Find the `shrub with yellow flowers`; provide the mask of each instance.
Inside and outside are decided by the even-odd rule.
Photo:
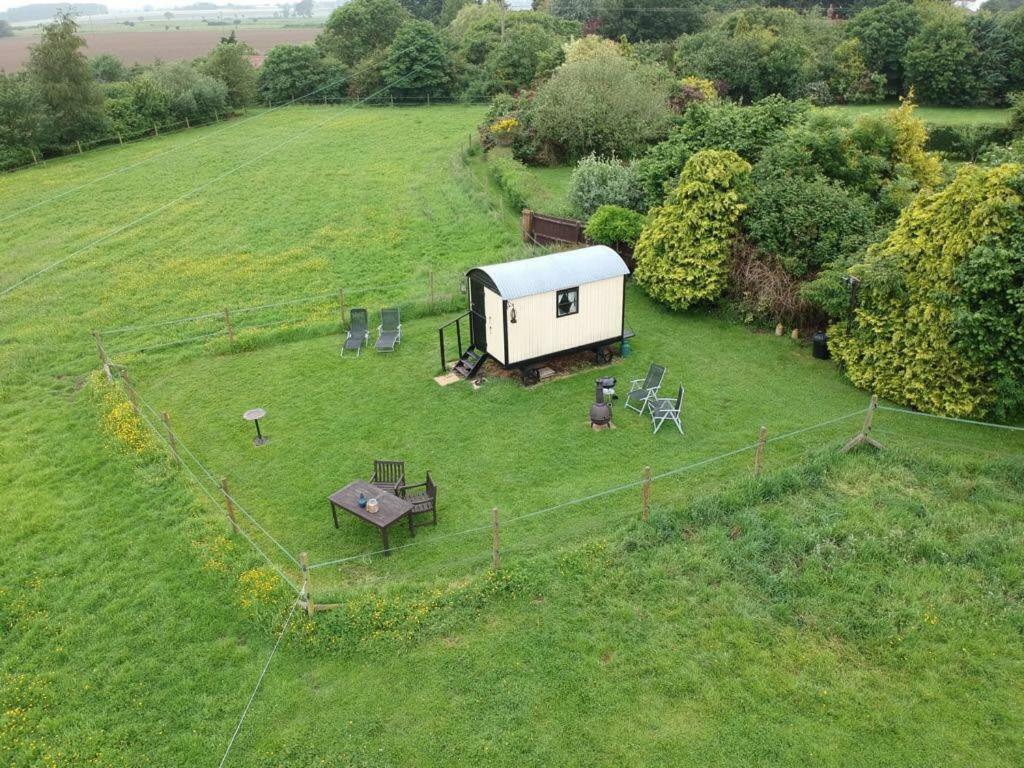
[[[489,125],[489,131],[498,144],[505,145],[511,142],[516,132],[520,126],[519,120],[514,117],[504,117]]]
[[[102,420],[104,431],[117,440],[128,450],[136,454],[142,454],[154,447],[153,437],[126,397],[122,389],[115,383],[107,381],[100,371],[94,371],[90,379],[90,388],[99,395],[103,411]]]

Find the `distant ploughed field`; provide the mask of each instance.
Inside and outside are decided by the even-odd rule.
[[[230,27],[173,31],[135,31],[82,33],[87,45],[86,54],[112,53],[128,64],[149,63],[158,60],[169,61],[192,58],[205,54],[217,44],[221,37],[229,33]],[[240,28],[236,33],[239,39],[250,44],[261,53],[278,44],[311,42],[320,31],[316,28],[286,28],[250,29]],[[0,39],[0,69],[9,72],[20,70],[28,61],[30,47],[40,40],[37,36],[17,36]]]

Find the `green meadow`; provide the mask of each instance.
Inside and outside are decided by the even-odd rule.
[[[481,107],[427,108],[291,108],[47,163],[0,179],[0,482],[3,516],[0,532],[0,762],[9,765],[219,765],[244,766],[553,765],[1014,765],[1024,759],[1023,612],[1024,433],[881,410],[874,419],[884,453],[839,454],[838,446],[858,430],[869,398],[803,345],[716,315],[669,313],[630,287],[626,321],[636,332],[632,355],[599,370],[625,383],[655,361],[668,365],[667,387],[686,386],[682,437],[668,425],[654,436],[645,418],[615,406],[615,431],[589,430],[594,367],[530,388],[493,374],[478,391],[463,382],[440,388],[437,328],[462,310],[459,276],[468,267],[532,254],[477,163],[464,156]],[[346,516],[333,528],[325,495],[371,470],[373,458],[405,458],[411,480],[430,470],[440,487],[439,525],[395,534],[387,559],[374,532]],[[339,300],[347,306],[402,306],[404,340],[396,353],[340,357]],[[293,610],[297,553],[309,552],[313,596],[339,605],[312,618]],[[93,329],[143,398],[139,417],[100,372]],[[559,168],[536,175],[539,200],[559,205],[567,174]],[[183,448],[180,468],[152,428],[167,411]],[[269,445],[256,449],[242,410],[265,406]],[[215,483],[229,481],[244,535],[230,532]],[[491,570],[490,509],[502,515],[502,569]],[[768,428],[764,476],[754,480],[752,445],[762,424]],[[648,465],[654,475],[649,521],[641,521],[641,478]],[[233,741],[236,726],[264,669],[265,677]],[[235,344],[226,339],[224,308],[234,322]]]

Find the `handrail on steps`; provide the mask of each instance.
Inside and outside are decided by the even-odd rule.
[[[470,311],[467,311],[441,326],[438,329],[439,336],[441,371],[445,374],[448,370],[446,359],[445,342],[445,329],[454,324],[456,329],[457,344],[458,350],[458,357],[461,358],[465,351],[462,344],[461,320],[471,315]]]

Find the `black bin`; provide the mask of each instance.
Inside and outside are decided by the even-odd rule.
[[[830,353],[828,347],[828,337],[826,332],[819,331],[813,334],[812,341],[812,353],[814,358],[825,360],[830,359]]]

